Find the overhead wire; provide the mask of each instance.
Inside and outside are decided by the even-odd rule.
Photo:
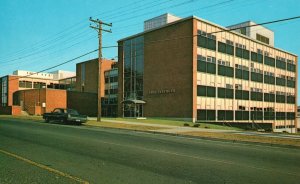
[[[287,21],[298,19],[300,18],[300,16],[297,16],[293,17],[282,19],[275,20],[262,23],[252,25],[242,26],[238,28],[226,29],[221,30],[208,33],[206,34],[215,34],[223,32],[228,32],[243,28],[253,27],[260,26],[268,24],[270,24]],[[89,52],[72,59],[61,63],[51,67],[45,69],[35,73],[39,73],[52,69],[70,62],[75,60],[92,53],[98,51],[98,49],[96,49],[94,50]],[[197,34],[192,36],[178,37],[180,38],[166,39],[153,41],[147,42],[142,43],[145,44],[150,44],[158,42],[174,40],[186,38],[190,38],[203,35],[204,34]],[[123,46],[117,46],[113,45],[111,46],[101,47],[104,48],[110,48],[121,47],[125,47]],[[32,73],[31,75],[27,75],[29,76],[33,75]],[[137,45],[139,44],[134,44]],[[22,78],[24,77],[23,75]]]

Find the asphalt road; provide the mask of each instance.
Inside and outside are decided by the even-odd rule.
[[[78,183],[82,182],[111,184],[126,183],[134,184],[149,183],[165,183],[169,184],[182,183],[239,183],[285,184],[290,183],[296,184],[300,183],[300,149],[229,142],[195,139],[148,133],[81,126],[71,126],[16,120],[11,120],[0,118],[0,183]]]

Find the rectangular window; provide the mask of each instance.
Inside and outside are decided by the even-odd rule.
[[[296,66],[294,64],[288,63],[287,64],[287,70],[290,71],[295,72],[296,70]]]
[[[198,36],[197,43],[198,47],[200,47],[212,50],[214,50],[215,52],[216,48],[216,40],[214,38],[216,37],[212,35],[211,38],[209,38],[203,35],[200,34],[202,34],[201,31],[198,31]]]
[[[275,84],[275,77],[267,75],[264,75],[264,83],[269,84]]]
[[[206,61],[198,60],[197,63],[197,71],[202,72],[206,72],[206,63],[207,65]]]
[[[216,88],[214,87],[208,86],[198,85],[197,88],[197,96],[201,96],[214,97],[216,96]]]
[[[275,59],[268,56],[264,56],[264,64],[267,65],[275,67]]]
[[[286,119],[286,115],[285,112],[276,112],[276,120],[285,120]]]
[[[235,98],[238,99],[245,100],[249,100],[249,91],[243,90],[235,90]]]
[[[218,52],[225,53],[226,53],[226,44],[222,42],[218,42]]]
[[[206,71],[207,73],[216,74],[216,64],[214,63],[207,63],[206,67],[207,65]]]
[[[249,61],[249,51],[245,49],[243,49],[243,57],[244,59],[248,59]]]
[[[241,48],[236,47],[235,49],[235,53],[236,57],[243,58],[243,49]]]
[[[251,114],[250,117],[251,115],[251,120],[263,120],[263,112],[261,111],[251,111],[250,114]]]
[[[226,53],[230,55],[234,55],[234,46],[227,44],[226,47]]]
[[[206,96],[206,86],[198,85],[197,88],[197,96]]]
[[[242,72],[243,74],[243,70],[239,69],[236,68],[235,71],[235,78],[237,78],[242,79],[243,77]]]
[[[215,87],[207,86],[207,97],[215,97],[216,95],[216,88]]]
[[[234,72],[232,67],[225,66],[221,65],[218,65],[218,75],[230,77],[233,77],[234,76]]]
[[[207,49],[214,50],[215,52],[216,48],[216,40],[215,40],[208,38],[206,39],[208,39],[207,44],[208,42],[207,47]]]
[[[214,121],[216,118],[216,111],[214,110],[199,109],[198,111],[197,109],[197,120],[207,120]]]
[[[251,73],[251,81],[259,82],[263,82],[263,74],[252,72]]]
[[[285,103],[285,95],[276,95],[276,102],[279,103]]]
[[[261,54],[257,54],[257,62],[259,63],[263,63],[263,55]]]
[[[218,98],[225,98],[226,97],[225,92],[225,88],[218,88]]]
[[[253,61],[257,62],[257,53],[253,52],[251,52],[251,61]]]
[[[276,68],[284,69],[285,71],[286,67],[286,63],[283,61],[276,59]]]
[[[251,100],[258,101],[263,101],[263,93],[251,91]]]
[[[264,43],[269,44],[269,38],[266,37],[259,34],[256,34],[256,40],[260,41]]]
[[[287,103],[291,104],[295,104],[295,97],[293,96],[287,96],[287,100],[286,98]]]
[[[218,110],[218,120],[222,121],[225,120],[233,120],[233,111],[231,111],[225,110],[227,111],[223,110]]]
[[[286,86],[286,80],[283,78],[276,77],[276,85],[282,86]]]
[[[290,87],[295,88],[295,81],[289,80],[287,80],[287,86]]]

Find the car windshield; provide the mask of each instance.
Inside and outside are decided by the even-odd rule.
[[[75,110],[71,109],[69,109],[67,111],[69,114],[78,115],[80,114]]]

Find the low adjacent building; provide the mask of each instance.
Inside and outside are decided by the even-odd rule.
[[[16,115],[21,114],[21,111],[27,111],[31,113],[34,112],[30,109],[37,108],[34,106],[40,106],[43,102],[36,99],[33,101],[27,100],[25,103],[25,99],[21,98],[20,95],[21,93],[25,95],[25,92],[17,92],[20,91],[27,91],[26,93],[30,93],[35,94],[37,90],[44,89],[68,89],[72,90],[72,86],[74,85],[75,81],[75,72],[63,71],[61,70],[48,73],[39,73],[28,71],[20,70],[16,70],[18,71],[14,71],[12,75],[8,75],[0,78],[1,86],[0,91],[1,95],[0,104],[1,102],[0,110],[0,114],[11,114]],[[16,100],[13,99],[15,96]]]

